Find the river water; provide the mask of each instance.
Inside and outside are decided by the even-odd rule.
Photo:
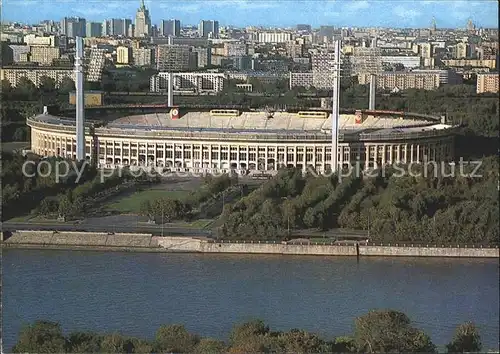
[[[166,254],[4,249],[2,260],[3,350],[10,351],[22,326],[38,319],[58,321],[65,330],[119,331],[124,334],[152,338],[160,324],[182,323],[191,331],[202,335],[225,339],[234,323],[260,318],[276,330],[300,328],[317,333],[327,338],[352,333],[354,318],[376,308],[390,308],[404,312],[439,345],[444,345],[451,339],[455,326],[470,319],[478,325],[486,348],[497,349],[499,334],[499,265],[497,260],[465,259],[372,258],[357,259],[344,257]]]

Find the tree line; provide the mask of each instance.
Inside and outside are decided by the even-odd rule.
[[[182,325],[163,325],[157,330],[153,340],[126,336],[118,333],[104,334],[92,332],[72,332],[65,336],[60,325],[54,322],[38,321],[23,328],[20,333],[17,342],[11,350],[15,353],[195,353],[203,354],[208,353],[317,353],[421,353],[437,353],[437,347],[426,333],[413,325],[410,319],[403,313],[391,310],[374,310],[355,319],[353,334],[347,336],[337,337],[332,340],[324,339],[313,333],[298,329],[286,331],[273,331],[260,320],[251,321],[233,326],[227,341],[203,337],[191,333]],[[457,327],[453,336],[446,346],[446,353],[480,352],[482,348],[481,338],[477,328],[472,322],[466,322]]]
[[[463,176],[457,170],[454,177],[442,173],[439,169],[425,171],[423,164],[412,168],[412,174],[401,175],[391,168],[373,171],[370,176],[352,174],[339,180],[338,175],[327,177],[309,173],[304,176],[300,170],[292,169],[281,170],[276,177],[265,183],[248,195],[232,203],[227,203],[221,218],[221,236],[232,239],[265,240],[280,240],[288,238],[288,228],[293,231],[306,229],[324,231],[338,228],[356,230],[366,230],[372,242],[397,243],[484,244],[499,245],[498,157],[484,158],[477,174],[483,177],[472,177],[473,165],[464,166]]]
[[[220,215],[223,208],[224,200],[231,201],[236,197],[240,197],[247,194],[249,188],[245,185],[239,185],[237,176],[233,175],[223,174],[222,176],[214,177],[210,175],[203,177],[203,183],[197,190],[193,191],[183,199],[178,199],[166,197],[162,197],[151,200],[146,200],[141,203],[140,208],[140,215],[148,217],[149,222],[171,222],[177,220],[192,220],[196,218],[212,218]]]
[[[12,153],[2,152],[2,202],[3,206],[2,221],[18,216],[29,214],[36,216],[55,217],[59,216],[65,218],[83,215],[92,208],[96,198],[103,197],[107,194],[119,192],[123,188],[133,183],[138,184],[149,184],[159,182],[159,177],[152,175],[142,174],[138,176],[133,175],[126,169],[118,170],[101,180],[101,175],[95,167],[87,163],[80,162],[75,164],[71,160],[58,157],[52,157],[41,159],[33,155],[23,156],[18,153]],[[58,178],[57,174],[64,177]],[[70,171],[65,170],[70,167]]]

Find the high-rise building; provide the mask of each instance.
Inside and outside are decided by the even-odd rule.
[[[477,76],[477,92],[478,94],[487,92],[498,93],[499,91],[499,73],[497,72],[495,73],[478,73]]]
[[[141,5],[136,14],[135,23],[135,30],[134,37],[149,37],[151,34],[151,20],[149,10],[145,7],[144,0],[141,0]]]
[[[30,52],[30,61],[38,63],[44,65],[52,65],[54,60],[60,58],[60,47],[52,47],[32,46]]]
[[[475,26],[472,20],[470,18],[467,23],[467,31],[471,33],[475,31]]]
[[[69,38],[82,37],[86,37],[86,21],[84,18],[74,17],[70,18],[66,17],[61,20],[61,24],[60,28],[61,30],[61,34],[65,35]]]
[[[170,20],[162,20],[160,24],[160,35],[165,37],[172,36],[179,37],[180,35],[180,30],[181,26],[179,20],[172,19]]]
[[[96,22],[87,22],[86,25],[86,35],[89,37],[98,37],[102,36],[103,32],[102,34],[103,30],[102,23]]]
[[[105,65],[105,49],[92,48],[90,52],[90,58],[88,62],[86,80],[90,82],[97,82],[101,81],[102,75],[103,70]]]
[[[370,73],[375,74],[382,71],[382,57],[381,59],[382,50],[379,48],[371,48],[355,47],[353,51],[353,55],[350,57],[352,65],[353,74],[357,75],[361,73]]]
[[[197,54],[192,52],[191,47],[182,45],[158,45],[156,49],[156,68],[160,71],[185,71],[195,69],[197,66]]]
[[[453,54],[455,59],[464,59],[470,57],[470,47],[467,43],[461,42],[459,43],[457,43],[454,47]]]
[[[30,46],[26,45],[18,45],[12,44],[8,46],[12,49],[13,53],[13,62],[16,63],[21,62],[21,55],[24,54],[30,53]],[[1,42],[6,44],[8,44],[5,42]],[[9,64],[4,64],[7,65]]]
[[[132,52],[133,56],[133,61],[135,66],[151,66],[154,62],[154,49],[152,48],[134,48]]]
[[[121,46],[117,47],[117,60],[116,60],[118,64],[131,64],[132,62],[132,49],[129,47],[124,46]]]
[[[203,68],[211,65],[211,48],[209,47],[192,47],[192,51],[193,53],[197,53],[197,64],[198,68]]]
[[[396,89],[400,90],[404,90],[412,88],[429,90],[433,90],[441,86],[446,84],[450,85],[462,83],[461,76],[450,70],[416,70],[408,72],[383,72],[376,75],[376,87],[388,90],[392,90]],[[371,75],[368,73],[358,75],[358,80],[360,84],[369,84]]]
[[[239,42],[227,42],[225,43],[224,44],[224,50],[223,55],[231,57],[236,56],[244,56],[248,54],[247,45],[247,44]]]
[[[209,38],[217,38],[219,34],[219,23],[218,21],[208,20],[201,20],[198,29],[199,35],[200,37]]]
[[[35,34],[29,34],[25,36],[24,36],[23,40],[27,45],[32,46],[43,46],[54,47],[58,46],[58,37],[53,35],[49,36],[38,36]]]
[[[0,44],[0,66],[4,66],[12,64],[14,61],[14,50],[8,44],[8,43],[2,41]]]
[[[75,81],[75,72],[73,68],[67,68],[47,67],[43,68],[37,67],[26,67],[17,66],[0,69],[0,80],[7,80],[15,88],[22,78],[30,79],[37,87],[40,85],[42,77],[48,77],[54,79],[56,83],[56,88],[65,78],[69,78]]]
[[[259,32],[257,38],[258,42],[263,43],[284,43],[292,40],[292,34],[288,32],[279,32],[275,31],[277,32]]]
[[[297,24],[296,28],[298,32],[299,31],[306,32],[311,32],[311,25],[305,24]]]

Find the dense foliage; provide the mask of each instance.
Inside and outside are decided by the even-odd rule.
[[[471,165],[463,166],[463,173],[457,165],[454,177],[447,176],[438,169],[425,171],[422,165],[412,167],[412,175],[408,173],[403,176],[397,170],[387,169],[373,172],[370,176],[353,174],[340,180],[337,175],[328,177],[311,174],[304,176],[298,170],[281,170],[278,175],[247,196],[227,206],[222,217],[222,234],[229,238],[260,239],[281,239],[286,237],[288,228],[327,230],[337,228],[369,231],[370,239],[375,242],[395,243],[399,242],[420,243],[499,244],[498,158],[484,158],[477,173],[483,177],[473,177],[472,172],[475,167]]]
[[[198,218],[204,219],[218,217],[222,212],[226,201],[231,202],[232,200],[247,194],[247,185],[239,185],[237,176],[230,176],[225,174],[217,177],[208,176],[204,177],[204,182],[198,189],[191,192],[185,199],[181,200],[170,198],[158,198],[151,200],[146,200],[141,203],[140,210],[140,215],[148,217],[149,221],[164,222],[169,222],[182,219],[187,220]]]
[[[261,321],[256,320],[234,326],[227,342],[209,338],[204,338],[188,332],[183,325],[163,325],[157,331],[152,341],[122,335],[117,333],[107,334],[100,334],[92,332],[73,332],[64,337],[60,324],[50,322],[38,321],[22,330],[16,344],[11,351],[15,353],[94,353],[98,352],[113,353],[252,353],[375,353],[387,352],[400,353],[433,353],[437,351],[429,336],[419,329],[413,326],[410,320],[405,314],[390,310],[377,310],[355,319],[354,334],[350,337],[338,337],[332,340],[326,340],[312,333],[297,329],[293,329],[287,332],[273,331]],[[458,327],[455,336],[447,346],[448,352],[477,352],[481,350],[480,338],[476,327],[469,322]]]
[[[45,216],[60,216],[65,218],[84,214],[98,199],[107,195],[112,192],[116,193],[133,183],[153,183],[159,180],[154,176],[149,176],[145,174],[135,177],[126,170],[118,171],[112,174],[104,174],[98,173],[97,169],[89,164],[77,163],[73,161],[54,157],[41,160],[31,155],[25,157],[20,154],[2,153],[2,221],[30,213],[34,216],[40,215]]]

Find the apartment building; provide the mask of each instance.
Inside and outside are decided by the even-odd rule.
[[[257,35],[257,41],[261,43],[284,43],[288,42],[292,40],[292,34],[287,32],[259,32]]]
[[[247,44],[238,42],[227,42],[223,44],[223,49],[221,53],[218,54],[230,57],[237,56],[244,56],[248,54],[248,51]]]
[[[49,36],[38,36],[35,34],[29,34],[23,37],[24,44],[25,43],[29,46],[40,46],[57,47],[58,45],[58,39],[57,37],[53,35]]]
[[[150,66],[154,64],[155,53],[153,48],[133,48],[132,52],[134,65],[139,66]]]
[[[12,87],[16,87],[18,83],[21,78],[26,78],[33,82],[37,88],[40,84],[40,79],[45,76],[51,78],[55,80],[57,87],[65,78],[69,78],[75,80],[74,68],[65,68],[49,67],[45,68],[37,67],[5,67],[0,70],[0,80],[8,80]]]
[[[493,70],[497,68],[497,60],[495,59],[447,59],[443,60],[442,59],[443,64],[449,67],[462,67],[469,66],[474,68],[477,67],[488,68]]]
[[[295,87],[303,87],[308,88],[313,85],[313,73],[311,72],[290,72],[289,75],[289,86],[291,90]]]
[[[30,61],[33,62],[38,63],[42,65],[52,65],[54,60],[60,58],[61,52],[59,47],[52,47],[32,46],[30,50]]]
[[[416,89],[434,90],[445,84],[457,84],[461,83],[461,77],[451,70],[415,70],[410,72],[385,72],[379,73],[376,77],[377,88],[388,90],[399,89],[397,90]],[[360,84],[369,84],[370,80],[370,73],[358,74],[358,80]]]
[[[180,45],[158,45],[156,49],[156,66],[157,70],[162,71],[172,72],[177,71],[185,71],[195,69],[197,66],[197,54],[193,53],[190,46]]]
[[[116,62],[119,64],[132,64],[133,60],[132,52],[132,48],[124,46],[118,46],[116,52]]]
[[[499,74],[500,73],[497,72],[493,73],[478,73],[477,76],[477,92],[478,94],[490,92],[494,93],[498,93],[499,91]]]
[[[16,63],[21,62],[21,55],[24,54],[29,54],[31,49],[31,47],[27,45],[22,45],[12,44],[8,46],[12,49],[13,55],[13,62]]]
[[[102,75],[103,70],[105,65],[105,56],[106,50],[98,48],[92,48],[90,51],[90,56],[88,62],[86,74],[86,80],[90,82],[97,82],[101,81]]]
[[[192,90],[199,93],[202,92],[219,92],[223,90],[225,82],[227,79],[227,75],[223,73],[201,73],[185,72],[179,73],[173,73],[173,84],[174,90]],[[150,92],[160,92],[168,90],[168,72],[161,72],[150,77]]]

